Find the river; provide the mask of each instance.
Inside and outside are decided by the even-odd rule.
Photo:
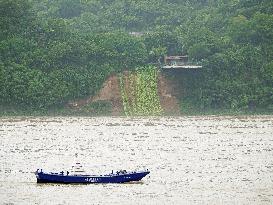
[[[81,117],[28,117],[0,118],[0,204],[143,204],[273,204],[273,116],[251,116],[231,117],[203,116],[201,117],[172,117],[138,118],[104,117],[93,118]],[[56,184],[37,184],[34,172],[37,168],[41,168],[45,171],[58,171],[66,170],[76,161],[81,162],[88,173],[108,174],[113,170],[125,169],[130,170],[147,168],[152,172],[139,183],[117,184],[62,185]],[[79,157],[74,157],[77,152]]]

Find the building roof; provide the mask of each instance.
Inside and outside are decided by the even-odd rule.
[[[198,69],[203,67],[200,65],[165,65],[161,67],[164,69]]]

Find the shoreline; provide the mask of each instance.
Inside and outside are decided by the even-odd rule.
[[[30,113],[15,113],[17,114],[11,113],[0,113],[0,118],[11,117],[11,118],[16,117],[81,117],[86,118],[84,117],[93,118],[107,117],[120,118],[167,118],[171,117],[175,118],[186,117],[204,117],[202,116],[218,117],[222,116],[223,117],[241,117],[262,116],[273,116],[273,111],[267,111],[269,112],[263,111],[265,112],[222,112],[214,113],[216,112],[200,113],[197,112],[184,114],[183,113],[178,115],[170,115],[166,114],[155,116],[156,115],[136,116],[116,115],[96,115],[87,113],[83,114],[77,114],[65,113],[67,114],[61,113],[46,113],[48,114],[42,113],[34,113],[36,114]]]
[[[123,117],[127,118],[127,117],[131,118],[146,117],[177,117],[208,116],[265,116],[269,116],[273,115],[273,109],[264,109],[242,110],[220,109],[209,109],[205,110],[193,109],[181,109],[179,113],[167,112],[160,115],[142,115],[126,116],[124,112],[118,113],[113,113],[107,108],[87,110],[89,109],[76,109],[65,107],[55,107],[48,109],[37,109],[25,108],[25,109],[13,107],[0,106],[0,117],[60,117]]]

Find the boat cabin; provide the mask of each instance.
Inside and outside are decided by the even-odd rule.
[[[191,61],[190,63],[188,55],[183,55],[185,56],[165,56],[164,59],[164,65],[162,67],[163,69],[180,68],[193,69],[202,68],[202,66],[200,65],[194,65]]]
[[[75,165],[72,165],[72,169],[70,171],[71,174],[76,175],[81,175],[85,174],[85,170],[84,170],[82,165],[78,162],[76,162]]]

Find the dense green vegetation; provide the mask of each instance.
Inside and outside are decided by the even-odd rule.
[[[198,73],[188,71],[185,76],[175,74],[176,80],[184,85],[181,95],[181,106],[182,112],[186,109],[201,111],[206,109],[219,110],[273,110],[273,2],[269,0],[198,0],[188,1],[166,0],[29,0],[0,0],[0,109],[0,115],[8,106],[20,110],[32,110],[44,112],[61,107],[71,100],[95,94],[109,74],[137,68],[149,63],[156,63],[159,58],[166,54],[189,54],[193,60],[202,62],[203,69]],[[141,32],[145,35],[137,36],[130,35],[130,32]]]
[[[125,116],[147,116],[151,115],[153,116],[157,115],[161,115],[163,111],[160,104],[158,93],[157,83],[158,79],[158,72],[156,67],[151,66],[147,67],[138,68],[135,72],[120,75],[120,86]]]

